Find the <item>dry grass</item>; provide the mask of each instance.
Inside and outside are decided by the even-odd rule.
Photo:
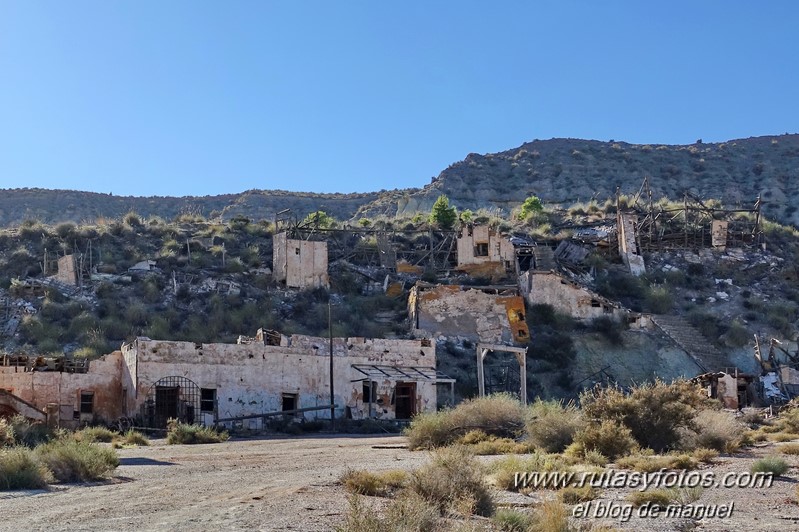
[[[93,426],[91,427],[86,427],[73,433],[73,438],[77,441],[89,443],[99,442],[110,443],[120,436],[115,432],[105,427],[99,426]]]
[[[665,507],[674,502],[675,492],[671,490],[663,489],[654,489],[656,490],[638,491],[634,491],[628,494],[627,499],[630,502],[636,507],[646,504],[657,505],[663,507]]]
[[[528,418],[525,426],[528,439],[534,446],[547,452],[562,452],[574,439],[575,434],[585,425],[581,411],[572,403],[564,403],[553,401],[543,401],[539,399],[529,406]]]
[[[438,450],[433,456],[431,462],[413,473],[408,481],[408,488],[440,510],[442,514],[449,511],[463,514],[489,516],[494,512],[494,504],[481,467],[467,449],[451,447]]]
[[[408,482],[408,473],[402,470],[394,470],[378,473],[374,473],[361,470],[349,470],[339,479],[347,491],[354,494],[373,496],[388,497],[400,489],[406,486]]]
[[[783,432],[777,432],[775,433],[771,433],[766,435],[767,441],[778,442],[787,442],[799,439],[799,434]]]
[[[229,437],[228,433],[224,431],[220,432],[211,427],[205,427],[201,425],[180,423],[172,419],[168,421],[167,444],[199,444],[218,443],[226,441]]]
[[[700,447],[694,450],[691,454],[694,459],[702,463],[711,464],[719,456],[719,452],[714,449],[708,449]]]
[[[47,468],[38,461],[31,450],[24,447],[14,447],[12,448],[0,449],[0,490],[34,489],[43,488],[53,479],[52,474]]]
[[[689,450],[700,448],[707,448],[729,453],[734,452],[742,445],[742,433],[746,427],[728,412],[713,410],[701,410],[696,414],[695,425],[692,429],[682,428],[680,432],[681,439],[680,444],[682,448]]]
[[[611,460],[627,455],[635,451],[639,447],[629,428],[611,420],[605,420],[598,424],[592,424],[579,431],[575,436],[574,445],[569,448],[570,453],[585,456],[587,452],[592,451],[599,453]]]
[[[597,498],[598,494],[597,490],[590,485],[586,485],[581,487],[572,486],[568,486],[559,490],[558,495],[561,502],[571,505],[589,501]]]
[[[778,447],[779,451],[784,454],[791,455],[799,455],[799,443],[787,443],[789,444],[782,445]]]
[[[658,471],[662,469],[685,470],[695,470],[698,466],[698,461],[694,458],[685,454],[676,454],[672,455],[649,456],[641,455],[634,455],[621,458],[616,462],[619,467],[632,470],[646,473],[650,473]]]
[[[60,439],[39,446],[33,451],[36,459],[45,467],[52,472],[56,482],[69,482],[97,480],[108,477],[119,464],[119,460],[114,450],[84,442],[66,439]]]
[[[343,525],[334,529],[340,532],[380,532],[393,531],[426,532],[436,530],[439,517],[438,509],[433,505],[419,496],[409,492],[405,492],[395,500],[383,511],[374,510],[366,506],[363,500],[357,496],[351,496],[349,503],[349,508]]]
[[[452,444],[470,431],[479,430],[486,434],[502,438],[516,438],[524,432],[525,410],[522,403],[509,394],[496,394],[490,396],[464,401],[452,409],[417,415],[405,431],[411,450],[422,449],[432,449]]]

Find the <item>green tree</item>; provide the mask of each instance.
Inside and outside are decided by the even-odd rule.
[[[430,223],[444,229],[451,229],[457,219],[457,213],[455,207],[450,207],[448,199],[446,195],[440,195],[434,204],[429,219]]]
[[[543,205],[540,199],[536,196],[531,196],[526,198],[521,207],[518,216],[520,220],[526,220],[532,216],[540,213],[544,211]]]
[[[315,212],[308,214],[301,224],[306,225],[312,225],[317,226],[322,229],[328,229],[334,227],[336,222],[330,215],[323,211],[320,210]]]

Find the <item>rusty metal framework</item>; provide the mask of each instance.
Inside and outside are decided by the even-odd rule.
[[[168,419],[176,419],[183,423],[193,424],[199,422],[201,390],[192,380],[181,376],[169,376],[159,380],[151,386],[141,410],[143,426],[150,428],[166,428]]]
[[[759,195],[751,209],[728,209],[706,203],[688,192],[684,193],[682,205],[654,201],[648,177],[645,177],[639,190],[633,199],[632,204],[622,205],[621,195],[617,189],[617,212],[637,215],[636,240],[640,251],[660,251],[666,249],[697,249],[712,246],[711,228],[714,220],[726,222],[726,236],[725,247],[743,247],[762,244],[763,240],[762,221],[762,202]]]

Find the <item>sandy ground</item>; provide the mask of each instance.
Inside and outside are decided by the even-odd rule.
[[[428,461],[428,453],[406,451],[402,436],[323,436],[230,441],[222,444],[189,446],[167,446],[156,440],[151,447],[118,450],[122,462],[113,481],[87,485],[64,485],[45,490],[0,493],[0,530],[290,530],[313,531],[331,530],[340,523],[347,508],[347,495],[336,479],[349,468],[373,470],[414,469]],[[736,503],[732,517],[724,519],[636,519],[623,523],[616,519],[588,519],[581,521],[634,530],[758,530],[799,530],[799,507],[796,502],[799,457],[788,456],[792,469],[769,488],[706,489],[696,503]],[[777,454],[774,445],[755,448],[735,457],[720,458],[712,470],[720,474],[728,471],[745,472],[758,456]],[[533,505],[541,498],[503,492],[497,495],[498,504],[520,508]],[[602,489],[600,501],[623,504],[627,490]],[[484,457],[487,462],[499,457]]]

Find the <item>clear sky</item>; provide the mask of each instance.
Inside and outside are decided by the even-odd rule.
[[[799,131],[799,2],[793,1],[484,1],[223,1],[177,0],[79,1],[0,0],[0,188],[31,187],[80,189],[126,195],[200,195],[237,192],[252,188],[323,192],[348,192],[423,186],[448,165],[473,152],[500,152],[537,138],[568,137],[648,143],[690,144],[700,137],[706,142]]]

